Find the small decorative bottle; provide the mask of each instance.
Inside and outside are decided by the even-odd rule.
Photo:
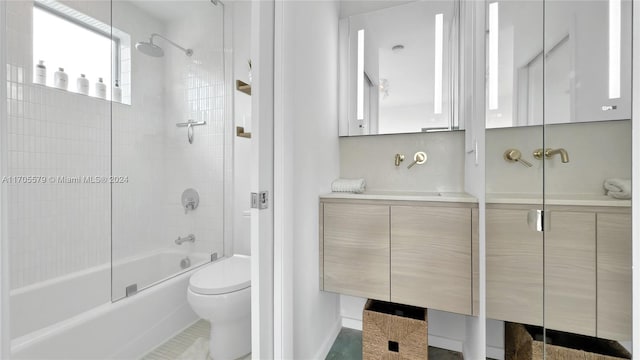
[[[39,64],[36,65],[34,83],[44,85],[46,85],[46,67],[43,60],[39,60]]]
[[[88,95],[89,93],[89,81],[85,76],[85,74],[81,74],[76,83],[77,85],[77,92],[84,95]]]
[[[64,68],[60,68],[55,72],[54,77],[54,87],[59,88],[57,89],[67,90],[68,88],[68,75],[64,72]]]
[[[115,82],[114,86],[112,90],[112,100],[115,102],[122,102],[122,91],[119,85],[119,81],[117,80],[115,80]]]
[[[103,78],[100,77],[98,81],[95,85],[95,96],[102,99],[106,99],[106,86],[103,81]]]

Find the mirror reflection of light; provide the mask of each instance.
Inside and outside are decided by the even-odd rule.
[[[357,103],[357,120],[364,120],[364,29],[360,29],[362,30],[358,30],[357,37]]]
[[[498,109],[498,44],[499,36],[498,38],[499,26],[499,5],[496,1],[489,5],[489,109],[494,110]]]
[[[621,0],[609,0],[609,98],[611,99],[620,98],[620,87],[621,65]]]
[[[442,114],[442,88],[443,82],[442,78],[443,64],[443,14],[435,14],[435,70],[434,93],[434,114]]]

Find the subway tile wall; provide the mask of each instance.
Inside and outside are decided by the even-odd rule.
[[[225,149],[230,152],[229,143],[224,140],[224,81],[221,56],[222,45],[210,40],[212,32],[222,34],[222,28],[207,28],[221,23],[214,12],[199,11],[203,17],[186,23],[166,23],[125,2],[112,2],[114,26],[129,33],[133,43],[149,37],[152,32],[163,33],[196,49],[193,61],[187,62],[166,48],[167,55],[162,59],[149,58],[135,51],[129,52],[131,87],[131,105],[113,104],[102,100],[32,84],[31,15],[33,1],[7,2],[7,61],[9,176],[128,176],[128,183],[122,184],[36,184],[12,184],[8,185],[9,235],[11,258],[11,288],[15,289],[111,262],[123,260],[162,249],[185,252],[223,252],[224,204],[223,182],[225,170]],[[64,1],[65,4],[107,23],[110,17],[104,1]],[[195,211],[186,215],[180,203],[180,194],[188,186],[200,191],[201,206]],[[175,123],[190,119],[207,121],[207,126],[196,128],[194,145],[188,145],[185,128],[176,128]],[[194,244],[178,246],[172,241],[193,232],[199,240]],[[197,22],[207,30],[194,31],[193,21]]]
[[[11,255],[10,270],[12,288],[18,288],[108,262],[110,258],[110,188],[109,184],[65,183],[59,180],[58,176],[74,177],[108,175],[110,168],[110,105],[106,101],[32,84],[31,12],[33,4],[27,1],[7,3],[7,19],[6,26],[8,37],[7,49],[8,131],[8,182],[25,181],[24,176],[35,176],[36,184],[13,183],[8,185],[8,231]]]
[[[171,38],[193,49],[193,56],[189,57],[178,51],[166,52],[165,72],[168,76],[168,83],[178,85],[165,88],[166,140],[166,174],[167,184],[164,201],[168,232],[173,235],[171,242],[178,236],[185,236],[193,232],[197,239],[194,244],[183,244],[181,250],[209,253],[217,252],[219,257],[223,255],[224,207],[226,191],[221,191],[224,187],[225,155],[230,145],[225,140],[225,87],[223,67],[223,21],[221,8],[212,6],[207,2],[192,2],[187,3],[196,14],[175,20],[168,24],[167,30]],[[186,188],[192,188],[199,192],[200,204],[197,210],[185,214],[179,198]],[[207,125],[195,127],[193,144],[188,143],[186,128],[177,128],[174,123],[188,121],[206,121]]]

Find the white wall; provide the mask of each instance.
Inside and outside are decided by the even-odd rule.
[[[284,206],[292,206],[284,222],[287,226],[285,243],[293,248],[293,274],[284,274],[292,276],[293,316],[293,359],[324,359],[340,327],[338,295],[319,291],[318,208],[318,196],[329,191],[331,181],[339,175],[337,79],[338,73],[338,3],[330,1],[287,1],[283,3],[282,38],[275,41],[282,41],[282,102],[284,129],[290,129],[291,137],[284,139],[285,154],[290,161],[284,162],[286,176],[291,182],[291,188],[286,190]]]
[[[365,178],[367,189],[401,191],[429,191],[458,192],[464,190],[464,132],[460,131],[446,132],[350,137],[340,137],[340,176],[346,178]],[[427,163],[407,169],[416,151],[425,151],[428,158]],[[396,153],[405,154],[405,161],[398,167],[394,166],[394,158]]]

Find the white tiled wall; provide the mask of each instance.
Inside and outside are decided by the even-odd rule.
[[[232,253],[251,255],[250,243],[251,221],[250,215],[251,157],[251,138],[234,137],[234,198],[233,219],[234,223],[233,246]],[[233,42],[234,78],[249,83],[249,75],[248,60],[250,59],[251,2],[246,1],[232,2],[233,22]],[[243,126],[246,132],[252,132],[251,105],[251,97],[235,90],[234,103],[234,114],[235,126]]]
[[[165,116],[164,126],[166,134],[165,155],[165,178],[167,182],[163,199],[163,210],[166,221],[165,247],[176,247],[181,250],[223,254],[224,199],[226,195],[223,190],[225,151],[225,125],[224,102],[225,87],[223,68],[223,31],[222,10],[208,2],[192,2],[187,3],[192,12],[191,16],[176,17],[174,21],[168,23],[168,37],[182,46],[193,49],[193,54],[190,58],[175,48],[165,47],[165,72],[168,86],[164,90],[165,102],[164,106]],[[199,208],[185,213],[180,201],[182,192],[189,187],[198,191],[200,198]],[[206,121],[207,125],[194,127],[194,143],[189,145],[186,128],[177,128],[176,123],[189,121]],[[195,244],[174,245],[174,240],[179,236],[185,236],[192,233],[196,236]]]
[[[110,162],[110,105],[105,101],[32,84],[31,12],[33,3],[29,1],[7,2],[7,88],[9,92],[8,106],[9,176],[45,176],[47,184],[16,184],[8,186],[10,262],[11,288],[17,288],[108,262],[110,249],[110,185],[94,184],[54,184],[49,177],[109,175]]]
[[[159,248],[165,235],[163,227],[162,198],[166,183],[164,176],[165,161],[164,156],[165,130],[162,125],[165,116],[163,106],[165,102],[163,88],[166,78],[164,74],[164,62],[160,59],[152,58],[142,54],[133,48],[131,52],[132,80],[131,106],[116,104],[112,107],[112,171],[114,175],[128,176],[128,184],[114,184],[112,198],[112,254],[114,262]],[[133,43],[140,41],[147,41],[152,32],[164,33],[166,29],[163,22],[125,1],[117,1],[112,4],[113,18],[113,26],[130,34]],[[126,276],[125,274],[113,273],[114,277]]]
[[[110,262],[112,253],[115,261],[163,248],[178,249],[182,251],[223,252],[223,185],[225,147],[223,101],[224,88],[222,67],[222,12],[207,2],[194,2],[184,6],[194,11],[180,23],[166,23],[123,1],[76,1],[63,1],[67,5],[107,23],[113,18],[113,25],[131,35],[131,42],[147,40],[154,31],[194,49],[194,56],[189,60],[176,49],[166,44],[164,58],[153,58],[131,51],[131,105],[116,104],[64,91],[32,85],[31,26],[32,1],[7,2],[7,73],[8,105],[9,175],[65,176],[112,175],[128,176],[129,183],[109,185],[83,184],[37,184],[8,186],[9,236],[11,255],[11,285],[14,289]],[[180,195],[188,186],[200,191],[200,208],[186,215],[180,204]],[[185,128],[177,128],[174,123],[188,120],[207,120],[207,126],[195,128],[195,143],[188,145]],[[196,245],[174,245],[174,239],[192,233],[198,238]],[[208,6],[196,10],[198,4]]]

